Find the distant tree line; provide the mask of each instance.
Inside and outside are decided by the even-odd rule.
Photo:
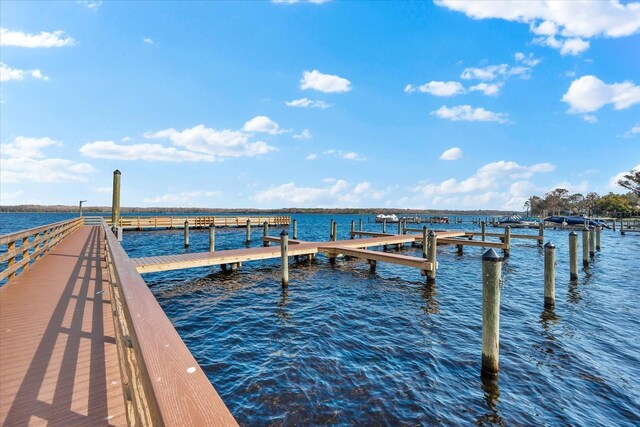
[[[532,196],[525,202],[524,207],[531,215],[561,215],[566,214],[607,215],[616,217],[640,214],[640,171],[632,170],[617,182],[620,186],[629,190],[627,194],[616,194],[610,193],[601,197],[598,193],[591,192],[584,195],[580,193],[571,194],[565,188],[557,188],[543,196]]]

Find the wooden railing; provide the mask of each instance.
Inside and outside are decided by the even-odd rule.
[[[0,254],[0,264],[6,263],[6,267],[0,273],[0,280],[8,279],[10,280],[23,271],[28,270],[31,263],[36,261],[46,252],[61,241],[68,235],[84,224],[82,218],[75,218],[75,219],[63,221],[47,225],[0,236],[0,245],[7,245],[7,251]]]
[[[157,425],[194,426],[217,425],[222,426],[237,425],[235,420],[182,340],[140,275],[133,266],[130,260],[105,221],[102,224],[106,241],[107,265],[109,271],[116,338],[123,380],[129,425]]]
[[[261,217],[257,216],[242,216],[238,217],[230,216],[199,216],[195,217],[173,216],[151,217],[129,217],[125,216],[120,218],[120,226],[127,229],[162,228],[183,228],[186,219],[189,223],[189,227],[209,227],[212,223],[217,227],[230,227],[228,226],[242,227],[246,226],[247,220],[250,220],[252,226],[260,226],[265,222],[272,226],[283,225],[290,225],[290,216]],[[111,218],[104,218],[108,225],[111,226]]]

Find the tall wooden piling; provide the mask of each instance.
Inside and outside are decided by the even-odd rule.
[[[486,223],[487,222],[483,221],[481,223],[481,240],[484,241],[486,240]]]
[[[544,308],[553,308],[555,305],[555,280],[556,260],[555,247],[551,241],[544,245]]]
[[[427,259],[428,245],[428,239],[427,241],[428,235],[428,228],[425,226],[423,226],[422,233],[422,250],[423,258]]]
[[[267,221],[266,220],[263,224],[263,237],[267,237],[269,232],[269,225]],[[263,246],[269,246],[271,242],[265,241],[263,238]]]
[[[330,228],[329,239],[330,241],[334,241],[334,237],[333,233],[334,229],[334,221],[332,218],[330,221]]]
[[[614,217],[611,222],[612,222],[612,230],[615,231],[616,231],[616,221]]]
[[[355,220],[353,220],[351,221],[350,232],[350,239],[354,239],[355,225]]]
[[[543,244],[544,232],[544,224],[541,222],[538,226],[538,238],[537,242],[538,246],[541,246]]]
[[[288,260],[288,237],[287,232],[283,230],[281,233],[281,258],[282,280],[282,286],[284,287],[288,286],[289,281]]]
[[[121,178],[121,173],[118,169],[113,172],[113,183],[112,206],[112,228],[115,229],[119,226],[120,222],[120,200]]]
[[[397,230],[397,234],[400,235],[402,235],[402,222],[400,219],[397,224],[398,224]]]
[[[359,231],[363,231],[363,221],[361,217],[359,220]]]
[[[249,219],[247,219],[246,224],[246,237],[245,241],[246,245],[250,245],[251,243],[251,220]]]
[[[569,235],[569,253],[570,275],[570,280],[577,280],[578,278],[578,232],[572,231]]]
[[[332,230],[332,240],[335,241],[337,240],[337,222],[335,221],[333,221]]]
[[[596,232],[596,250],[599,251],[601,250],[601,235],[602,227],[598,225],[595,230]]]
[[[215,250],[215,224],[213,223],[209,225],[209,252],[214,252]]]
[[[498,375],[499,367],[499,325],[500,303],[500,285],[502,265],[502,259],[492,248],[484,253],[482,260],[483,288],[483,312],[482,335],[482,365],[481,372],[483,376],[494,377]]]
[[[297,231],[297,219],[293,219],[293,239],[296,240],[297,240],[298,236]]]
[[[188,220],[185,220],[184,225],[184,247],[187,248],[189,247],[189,224]]]
[[[582,237],[583,257],[582,255],[583,261],[583,267],[588,267],[589,263],[588,247],[589,245],[589,231],[588,227],[584,227],[582,231]]]
[[[428,236],[428,245],[427,259],[432,265],[432,269],[427,272],[427,283],[434,283],[436,279],[436,266],[437,262],[436,258],[437,248],[437,237],[436,233],[432,230],[430,230]]]
[[[505,228],[504,241],[505,246],[503,250],[505,258],[509,257],[510,253],[510,238],[511,230],[510,226],[507,225]]]
[[[595,256],[595,227],[590,225],[589,230],[589,252],[590,258],[594,258]]]
[[[386,219],[383,219],[382,228],[382,233],[386,233]]]
[[[625,234],[624,227],[624,223],[622,217],[620,220],[620,231],[621,235],[624,235]]]

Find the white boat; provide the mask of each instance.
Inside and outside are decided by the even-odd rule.
[[[375,222],[378,223],[382,223],[384,222],[389,223],[396,223],[400,220],[398,218],[395,214],[387,215],[384,214],[380,214],[375,217]]]

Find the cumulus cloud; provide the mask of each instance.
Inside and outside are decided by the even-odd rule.
[[[86,163],[78,163],[70,160],[59,158],[48,158],[44,150],[49,147],[61,147],[62,143],[47,137],[41,138],[35,138],[19,136],[9,143],[0,145],[1,156],[0,161],[0,180],[4,183],[14,183],[26,181],[41,182],[60,182],[87,181],[86,175],[94,171],[93,167]]]
[[[465,89],[459,82],[451,81],[446,82],[442,81],[431,81],[422,85],[415,87],[410,84],[407,85],[404,90],[407,93],[419,92],[433,94],[431,95],[442,97],[449,97],[465,93]]]
[[[499,77],[506,80],[513,76],[519,76],[522,78],[529,78],[532,67],[538,64],[535,62],[529,62],[535,65],[520,65],[510,66],[506,64],[490,65],[482,68],[474,67],[468,67],[464,69],[460,76],[462,79],[471,80],[492,81],[498,79]]]
[[[443,152],[441,156],[440,155],[440,159],[445,160],[456,160],[462,157],[463,152],[460,148],[456,147],[453,147]]]
[[[596,111],[608,104],[613,104],[615,110],[619,110],[628,108],[640,102],[640,86],[636,86],[633,82],[627,81],[620,83],[607,84],[593,75],[587,75],[573,81],[568,90],[561,99],[570,105],[569,113],[587,113]]]
[[[304,159],[309,160],[316,160],[318,158],[317,154],[313,153],[311,154],[310,154]]]
[[[636,136],[640,134],[640,124],[636,124],[629,130],[622,135],[621,136],[621,137],[626,138],[631,138]]]
[[[621,4],[620,0],[600,1],[579,0],[569,1],[558,1],[550,0],[529,2],[499,1],[484,2],[451,0],[435,0],[437,5],[461,12],[474,19],[487,19],[496,18],[528,24],[530,31],[536,36],[533,41],[560,50],[562,55],[576,55],[589,48],[589,43],[586,39],[597,37],[624,37],[637,33],[640,29],[640,3],[636,2]]]
[[[184,206],[187,204],[194,206],[199,205],[199,199],[216,197],[220,195],[221,191],[212,191],[208,192],[204,191],[191,191],[193,192],[168,193],[158,196],[146,198],[143,199],[143,203],[160,206]]]
[[[431,204],[443,207],[469,207],[478,208],[499,207],[505,209],[521,209],[524,203],[529,196],[534,185],[529,180],[534,174],[551,172],[555,169],[554,165],[547,163],[541,163],[528,166],[521,165],[512,161],[497,161],[485,165],[478,169],[475,174],[461,181],[453,178],[437,183],[422,182],[415,186],[412,191],[421,198],[430,200]]]
[[[629,174],[629,171],[640,171],[640,164],[639,164],[634,167],[631,168],[631,169],[620,172],[609,179],[609,187],[611,190],[615,190],[619,192],[626,192],[627,190],[620,186],[618,183],[619,180],[624,179],[625,175]]]
[[[80,148],[80,152],[88,157],[126,160],[139,160],[177,162],[193,162],[204,161],[209,162],[221,160],[225,158],[252,157],[278,150],[274,147],[269,145],[262,141],[251,142],[248,135],[240,131],[226,130],[219,131],[202,125],[178,131],[172,128],[145,134],[145,139],[165,139],[171,142],[174,146],[167,146],[156,143],[138,143],[128,144],[111,141],[97,141],[85,144]]]
[[[490,84],[488,83],[482,82],[469,88],[470,91],[479,91],[488,96],[498,96],[499,92],[502,85],[501,83],[494,83]]]
[[[507,123],[508,121],[507,114],[503,113],[498,113],[487,110],[483,108],[474,108],[469,105],[461,105],[450,108],[446,106],[442,106],[438,110],[430,112],[431,114],[443,119],[454,121],[465,121],[474,122],[478,121],[485,122],[490,122]]]
[[[306,108],[318,108],[325,109],[330,107],[331,105],[323,101],[319,100],[311,100],[305,97],[300,99],[289,101],[285,101],[286,105],[291,107]]]
[[[304,90],[307,89],[312,89],[327,93],[336,93],[347,92],[351,90],[351,82],[345,78],[335,75],[321,73],[317,70],[311,71],[304,71],[303,76],[300,82],[300,88]]]
[[[154,43],[153,39],[152,39],[148,37],[144,38],[143,39],[143,43],[151,45],[155,44]]]
[[[330,150],[326,150],[323,154],[331,156],[335,156],[342,159],[348,160],[352,160],[363,161],[367,159],[361,156],[357,153],[352,151],[350,152],[345,152],[341,150],[329,149]]]
[[[75,45],[75,40],[72,38],[65,35],[64,31],[45,32],[43,31],[38,34],[30,34],[19,31],[14,31],[4,28],[0,28],[0,46],[10,46],[30,48],[45,48],[69,46]]]
[[[319,187],[301,187],[292,182],[273,187],[255,194],[252,199],[259,203],[271,206],[286,204],[285,205],[301,207],[339,207],[356,206],[364,201],[375,200],[379,200],[389,192],[389,189],[375,190],[369,182],[360,182],[354,186],[341,179],[325,179],[324,181],[329,186]]]
[[[256,116],[250,120],[245,123],[243,130],[250,132],[259,132],[271,134],[273,135],[288,132],[290,131],[280,129],[278,123],[277,123],[266,116]]]
[[[311,132],[307,129],[305,129],[299,134],[295,134],[291,137],[294,139],[296,139],[307,140],[312,138]]]
[[[25,70],[15,69],[11,68],[4,63],[0,62],[0,81],[3,82],[14,80],[24,80],[28,76],[37,79],[46,81],[50,79],[46,76],[38,69],[29,70]]]

